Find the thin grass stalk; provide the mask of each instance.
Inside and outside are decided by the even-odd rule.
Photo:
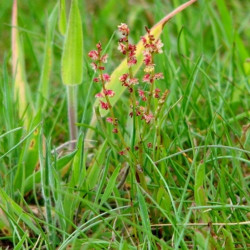
[[[73,86],[67,85],[67,93],[68,111],[68,120],[70,135],[70,141],[76,141],[77,139],[78,129],[76,125],[77,121],[77,86]],[[70,145],[70,149],[72,149],[73,150],[76,146],[76,142],[74,142]]]

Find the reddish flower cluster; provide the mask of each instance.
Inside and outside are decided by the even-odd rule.
[[[147,36],[146,38],[145,36],[141,38],[144,47],[143,56],[144,57],[143,61],[145,65],[145,69],[144,70],[146,73],[143,78],[143,82],[152,83],[156,80],[162,79],[164,78],[162,73],[154,73],[155,67],[155,65],[153,61],[153,55],[155,54],[159,54],[163,52],[162,50],[163,44],[160,39],[157,39],[157,41],[151,33],[150,35],[150,28],[149,30],[146,26]]]
[[[134,78],[130,78],[128,73],[124,74],[118,79],[121,81],[122,85],[123,86],[127,87],[130,93],[134,92],[133,91],[133,90],[132,86],[137,85],[139,83],[138,78],[132,77]]]
[[[140,89],[138,91],[139,96],[141,97],[142,101],[146,101],[147,99],[145,95],[145,91],[144,91]]]
[[[135,111],[136,116],[141,117],[141,120],[145,120],[145,121],[148,125],[154,118],[153,114],[151,113],[147,114],[146,112],[146,108],[142,106],[139,106],[139,102],[136,102],[136,107],[135,109],[136,113]],[[130,117],[133,117],[133,112],[130,112]]]
[[[110,75],[102,72],[106,69],[105,68],[102,64],[107,63],[108,55],[106,54],[102,55],[102,46],[100,42],[96,45],[97,50],[93,50],[88,53],[88,55],[93,61],[91,64],[92,68],[96,71],[98,70],[99,72],[99,76],[95,78],[94,77],[94,82],[100,82],[103,84],[103,88],[102,92],[96,94],[95,97],[98,98],[104,98],[106,99],[106,103],[102,100],[100,100],[100,107],[103,109],[108,110],[110,107],[107,97],[112,97],[116,94],[115,93],[113,90],[109,90],[105,88],[105,83],[109,82],[110,80]]]
[[[135,56],[136,48],[136,46],[129,43],[128,36],[130,31],[127,25],[127,24],[122,23],[122,24],[118,26],[118,30],[122,33],[122,37],[119,41],[118,49],[122,54],[127,55],[127,62],[129,68],[137,63],[137,60]]]

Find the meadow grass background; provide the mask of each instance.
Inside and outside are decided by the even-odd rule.
[[[83,82],[78,89],[78,119],[81,133],[77,150],[73,152],[65,151],[58,155],[53,152],[54,148],[69,140],[65,88],[62,84],[60,73],[63,40],[56,25],[53,43],[53,61],[49,84],[49,99],[45,101],[47,108],[38,107],[30,117],[28,127],[18,113],[19,108],[14,98],[13,79],[11,72],[11,15],[12,1],[1,1],[0,16],[0,173],[0,247],[20,249],[98,249],[232,249],[246,249],[250,247],[249,234],[249,83],[250,66],[249,57],[249,32],[250,6],[249,1],[200,0],[167,23],[161,37],[164,44],[164,53],[156,57],[157,70],[163,72],[165,79],[157,83],[157,88],[171,90],[162,115],[160,154],[156,164],[150,157],[150,149],[145,160],[144,171],[148,179],[149,194],[138,185],[130,174],[121,190],[116,187],[120,177],[119,171],[126,166],[124,159],[115,153],[104,138],[98,124],[95,130],[92,144],[82,142],[93,113],[94,95],[100,90],[100,86],[92,82],[93,74],[87,54],[99,40],[105,45],[110,57],[107,70],[110,74],[123,58],[117,50],[119,35],[116,30],[121,21],[127,23],[131,30],[131,41],[136,43],[145,32],[144,26],[150,27],[184,1],[179,0],[163,1],[124,1],[78,1],[83,23],[84,45],[84,69]],[[18,3],[18,27],[25,58],[26,79],[31,91],[31,99],[35,103],[39,96],[38,89],[42,69],[46,36],[46,23],[57,1],[35,1],[23,0]],[[128,117],[128,97],[125,92],[115,107],[123,131],[129,139],[131,123]],[[130,188],[136,188],[135,197],[130,197]],[[110,138],[117,139],[109,130]],[[30,166],[35,166],[34,172]]]

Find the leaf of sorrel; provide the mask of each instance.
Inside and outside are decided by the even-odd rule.
[[[116,94],[113,98],[110,99],[111,105],[114,105],[120,98],[123,93],[126,89],[126,87],[122,86],[119,81],[119,78],[122,74],[127,73],[128,69],[127,65],[127,61],[128,60],[124,59],[119,66],[115,69],[111,75],[111,81],[107,83],[106,88],[109,89],[113,90]],[[183,4],[167,15],[151,28],[151,34],[155,36],[157,40],[160,36],[165,25],[170,19],[183,10],[198,0],[191,0]],[[144,48],[141,40],[136,46],[137,47],[136,52],[137,63],[133,68],[133,73],[136,74],[142,65],[143,61],[143,57],[142,53]],[[95,113],[94,113],[91,120],[90,126],[95,126],[95,125],[97,121]],[[86,137],[87,139],[91,139],[93,134],[93,130],[88,130]],[[104,109],[100,110],[101,116],[105,116],[108,114],[109,110],[102,110]],[[99,100],[95,100],[94,107],[98,105],[99,104]]]
[[[14,0],[12,10],[12,32],[11,36],[12,58],[12,74],[14,81],[14,88],[15,100],[18,101],[19,117],[22,117],[26,111],[26,114],[24,118],[24,123],[27,128],[28,123],[28,119],[29,115],[32,111],[32,104],[29,86],[27,84],[25,70],[25,64],[24,60],[23,49],[20,40],[18,28],[18,15],[17,0]],[[29,107],[27,106],[31,106],[31,108]]]
[[[62,73],[61,71],[63,83],[66,85],[74,85],[82,83],[83,67],[83,41],[82,24],[77,0],[72,0],[66,34],[63,51],[62,60]]]

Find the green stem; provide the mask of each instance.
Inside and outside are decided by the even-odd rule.
[[[77,139],[78,130],[76,125],[77,121],[77,86],[67,86],[67,92],[68,110],[68,118],[70,134],[70,140],[72,141]],[[75,149],[76,143],[72,143],[71,146],[71,150]]]

